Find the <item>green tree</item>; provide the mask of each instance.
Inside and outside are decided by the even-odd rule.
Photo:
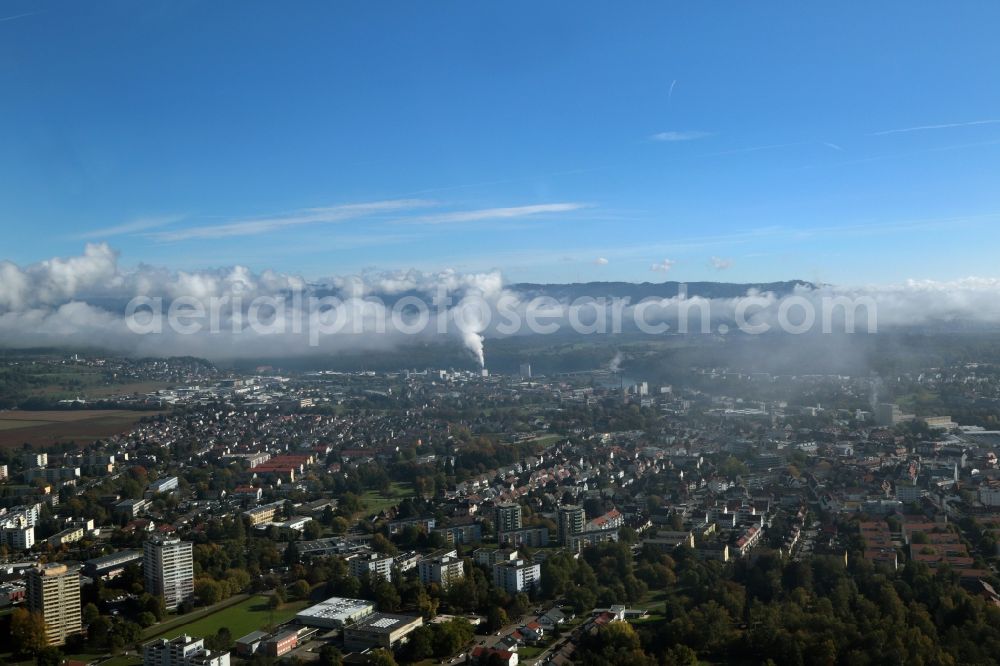
[[[395,545],[390,542],[383,534],[376,534],[372,539],[371,548],[377,552],[393,556],[398,555],[398,550]]]
[[[220,627],[217,631],[215,635],[209,636],[205,638],[205,644],[208,649],[221,651],[225,651],[231,649],[233,642],[233,637],[231,631],[228,627]]]
[[[434,645],[435,633],[430,625],[423,625],[412,632],[408,638],[407,644],[405,648],[405,655],[408,661],[416,662],[421,661],[430,657],[434,654]]]
[[[87,633],[87,637],[90,644],[99,647],[106,647],[108,644],[112,623],[108,617],[98,615],[88,626]]]
[[[372,590],[377,605],[379,609],[391,612],[398,610],[401,603],[401,598],[398,591],[393,584],[379,577],[372,580]]]
[[[48,646],[46,627],[43,616],[39,613],[29,611],[23,608],[16,608],[11,615],[10,633],[12,646],[16,653],[24,655],[37,655]]]
[[[161,621],[166,616],[167,612],[164,598],[159,595],[144,594],[142,598],[142,606],[143,610],[150,612],[156,617],[157,621]]]
[[[505,610],[498,606],[491,606],[487,614],[487,628],[492,632],[500,629],[509,623],[509,619]]]
[[[318,662],[319,666],[343,666],[343,655],[341,651],[333,645],[326,644],[320,649]]]
[[[636,530],[628,526],[622,526],[619,530],[619,538],[621,542],[631,545],[638,542],[638,534]]]
[[[84,605],[82,611],[82,621],[84,625],[90,625],[100,614],[98,607],[93,603],[91,602]]]
[[[200,578],[195,582],[194,589],[194,594],[200,604],[207,605],[211,605],[217,603],[223,599],[223,593],[220,583],[212,579],[206,578]]]
[[[36,654],[36,666],[60,666],[63,659],[63,653],[56,647],[46,647]]]
[[[425,621],[428,621],[436,616],[439,603],[438,599],[430,596],[427,592],[425,588],[421,585],[419,590],[416,594],[414,601],[414,605]]]
[[[474,632],[471,624],[463,619],[456,619],[451,621],[438,624],[434,626],[434,656],[439,659],[451,656],[460,650],[472,639]]]
[[[289,567],[299,563],[301,559],[299,548],[294,541],[288,543],[284,552],[283,561]]]
[[[289,591],[293,597],[302,600],[309,598],[311,591],[309,583],[305,580],[299,579],[290,586]]]
[[[698,666],[699,662],[696,652],[686,645],[677,645],[668,650],[661,661],[666,666]]]
[[[398,666],[396,661],[392,652],[384,649],[377,649],[370,653],[366,661],[367,666]]]
[[[733,456],[730,456],[719,464],[719,473],[724,477],[730,479],[740,476],[745,476],[747,473],[747,468],[745,464]]]
[[[579,615],[587,612],[594,608],[597,600],[596,594],[592,589],[582,586],[577,586],[566,592],[566,600],[573,608],[575,613]]]
[[[315,540],[321,538],[323,532],[321,524],[315,520],[311,520],[306,523],[303,529],[303,538],[307,540]]]
[[[594,634],[585,636],[581,644],[579,663],[585,666],[655,666],[657,661],[643,652],[640,639],[634,628],[626,622],[615,622],[604,626]]]
[[[245,590],[251,584],[251,578],[249,573],[242,569],[235,569],[231,568],[226,570],[225,578],[231,589],[232,594],[236,594]]]
[[[321,519],[321,521],[324,525],[332,527],[335,518],[335,514],[332,506],[328,505],[324,509]]]

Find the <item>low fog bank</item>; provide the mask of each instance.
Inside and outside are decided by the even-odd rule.
[[[1000,327],[1000,280],[973,277],[953,282],[911,281],[893,285],[839,286],[793,281],[759,284],[693,283],[594,283],[570,285],[507,284],[499,271],[480,273],[401,271],[336,276],[314,281],[273,271],[254,272],[242,266],[192,272],[149,266],[123,269],[117,252],[105,244],[90,244],[80,256],[51,259],[26,266],[0,261],[0,347],[98,347],[112,353],[136,356],[197,356],[220,362],[262,358],[283,359],[408,353],[413,349],[447,350],[448,355],[473,364],[506,366],[526,353],[503,351],[513,346],[556,348],[566,340],[594,338],[596,348],[640,338],[671,338],[687,323],[688,337],[704,337],[690,349],[739,349],[741,361],[791,368],[826,361],[839,366],[872,365],[872,348],[913,331],[980,332]],[[182,302],[187,310],[227,303],[212,327],[179,331],[167,321],[169,305]],[[139,333],[125,321],[130,301],[163,304],[155,330]],[[323,318],[339,318],[341,329],[330,333],[310,329]],[[422,328],[415,302],[425,303],[429,310]],[[321,311],[313,308],[312,299],[335,299]],[[804,334],[799,330],[811,309],[815,321]],[[250,315],[256,315],[261,326],[250,326]]]

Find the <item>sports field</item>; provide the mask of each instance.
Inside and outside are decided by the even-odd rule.
[[[185,633],[194,636],[203,637],[216,634],[220,628],[227,627],[234,639],[268,626],[277,626],[292,619],[297,613],[308,605],[306,601],[289,602],[272,611],[268,607],[268,596],[256,595],[234,605],[227,607],[184,624],[168,623],[169,629],[148,635],[146,639],[162,637],[171,638]]]

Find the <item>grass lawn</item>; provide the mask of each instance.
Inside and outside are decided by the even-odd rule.
[[[553,434],[547,434],[545,435],[540,435],[528,441],[535,443],[539,443],[544,446],[548,446],[552,445],[565,438],[561,435]]]
[[[142,658],[134,655],[119,655],[101,663],[101,666],[137,666],[142,663]]]
[[[6,666],[32,666],[36,663],[34,659],[29,659],[22,661],[15,661],[11,653],[6,651],[0,654],[0,662]],[[71,659],[86,662],[92,662],[110,653],[106,651],[91,653],[79,653],[65,656],[66,659]],[[129,666],[129,664],[121,663],[112,666]],[[134,657],[132,661],[141,662],[141,660]],[[8,646],[3,644],[2,649],[6,650]]]
[[[171,638],[185,633],[197,637],[204,637],[216,634],[220,628],[227,627],[235,639],[269,625],[278,625],[290,620],[309,603],[305,601],[289,602],[272,611],[268,607],[268,596],[258,595],[185,624],[177,625],[147,636],[144,640],[162,637]]]
[[[373,490],[365,492],[362,496],[362,500],[365,506],[365,515],[374,515],[389,507],[394,506],[404,499],[413,496],[413,491],[412,484],[404,482],[393,482],[387,496],[381,493]]]
[[[661,609],[663,604],[666,600],[668,595],[666,590],[649,590],[641,599],[633,604],[635,607],[647,609],[651,612],[658,609],[654,606],[660,606]]]
[[[532,659],[540,655],[545,651],[546,647],[539,647],[526,645],[518,648],[518,654],[519,660],[526,659]]]
[[[128,395],[136,393],[143,394],[151,393],[163,389],[168,388],[171,384],[167,382],[153,381],[141,382],[117,384],[91,387],[85,391],[87,397],[92,398],[101,398],[116,395]]]
[[[636,626],[639,626],[664,622],[666,618],[662,613],[651,613],[645,617],[629,620],[629,623]]]

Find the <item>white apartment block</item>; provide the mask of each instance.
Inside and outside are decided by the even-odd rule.
[[[449,587],[452,582],[463,579],[465,575],[463,561],[452,555],[443,555],[445,556],[427,558],[420,560],[417,567],[420,580],[424,584],[436,583],[443,588]]]
[[[373,577],[380,577],[387,581],[392,581],[392,569],[394,561],[393,557],[376,553],[365,553],[352,558],[348,562],[349,570],[352,576],[359,577],[366,572]]]
[[[79,569],[72,569],[63,564],[40,565],[29,571],[27,577],[27,606],[30,611],[40,613],[44,619],[48,644],[56,646],[65,644],[67,637],[82,630],[82,618],[80,596],[80,576]]]
[[[0,528],[0,545],[7,546],[10,550],[23,551],[29,550],[35,545],[35,540],[34,527],[24,526],[17,524],[12,524]]]
[[[173,538],[154,537],[145,542],[144,547],[143,569],[145,578],[146,589],[150,594],[163,596],[167,609],[173,610],[194,594],[193,586],[194,574],[193,566],[192,543]]]
[[[512,560],[495,564],[493,568],[494,585],[504,590],[509,594],[515,594],[528,591],[533,588],[540,585],[541,581],[540,565],[522,560]]]
[[[230,656],[228,652],[215,652],[204,649],[204,640],[186,635],[182,635],[170,640],[161,639],[145,645],[143,649],[143,666],[230,666]]]

